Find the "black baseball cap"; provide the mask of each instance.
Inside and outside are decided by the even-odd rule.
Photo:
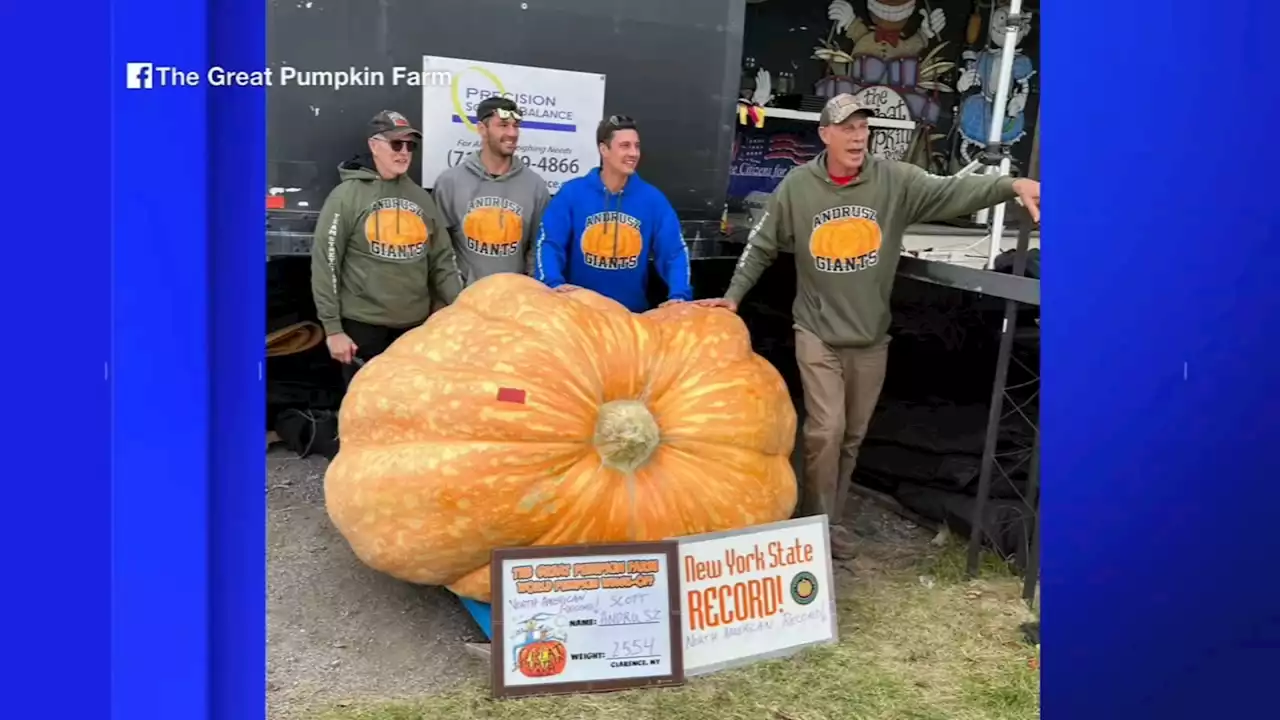
[[[422,138],[422,133],[411,125],[407,118],[400,113],[389,110],[384,110],[373,117],[369,124],[368,136],[372,137],[381,134],[407,134]]]
[[[515,114],[518,120],[521,114],[518,105],[512,100],[506,97],[494,96],[483,99],[477,106],[476,111],[476,116],[477,122],[481,122],[491,115],[496,114],[499,110]]]

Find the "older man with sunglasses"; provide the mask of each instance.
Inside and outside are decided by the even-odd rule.
[[[596,130],[601,166],[563,185],[544,213],[535,251],[535,278],[553,288],[569,290],[581,286],[613,299],[637,313],[649,309],[647,286],[650,258],[669,290],[667,303],[692,300],[689,257],[675,210],[662,192],[639,177],[636,170],[640,157],[640,136],[634,119],[616,114],[602,121]]]
[[[312,292],[331,356],[343,365],[344,375],[349,383],[360,364],[379,354],[406,331],[425,322],[434,304],[451,304],[463,287],[446,226],[432,197],[406,174],[421,135],[400,112],[382,111],[371,120],[367,131],[369,155],[360,155],[339,165],[340,184],[330,193],[321,210],[312,251]]]

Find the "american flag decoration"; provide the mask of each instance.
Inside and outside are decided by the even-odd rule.
[[[729,196],[736,198],[744,198],[752,192],[772,192],[788,171],[813,159],[822,149],[816,138],[788,133],[767,135],[743,132],[738,134],[733,160],[730,171]]]
[[[776,134],[768,136],[757,136],[741,138],[736,155],[738,163],[760,163],[767,160],[771,164],[776,161],[788,160],[797,165],[803,164],[817,156],[819,149],[816,144],[793,135]]]

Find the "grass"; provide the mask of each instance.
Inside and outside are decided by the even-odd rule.
[[[843,572],[839,606],[841,637],[839,644],[810,650],[788,658],[692,679],[682,688],[500,701],[490,700],[487,687],[480,679],[442,693],[402,703],[354,704],[311,711],[306,716],[315,720],[588,720],[704,720],[1029,720],[1039,716],[1038,649],[1024,643],[1018,626],[1035,618],[1019,598],[1020,581],[996,562],[986,562],[978,579],[965,581],[962,547],[920,549],[917,545],[910,552],[859,558],[851,574]],[[476,678],[484,677],[485,668],[476,662]]]

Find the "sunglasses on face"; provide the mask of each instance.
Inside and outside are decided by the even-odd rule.
[[[400,152],[406,150],[411,153],[415,151],[417,147],[417,142],[410,140],[397,139],[393,140],[383,139],[383,141],[387,143],[394,152]]]

